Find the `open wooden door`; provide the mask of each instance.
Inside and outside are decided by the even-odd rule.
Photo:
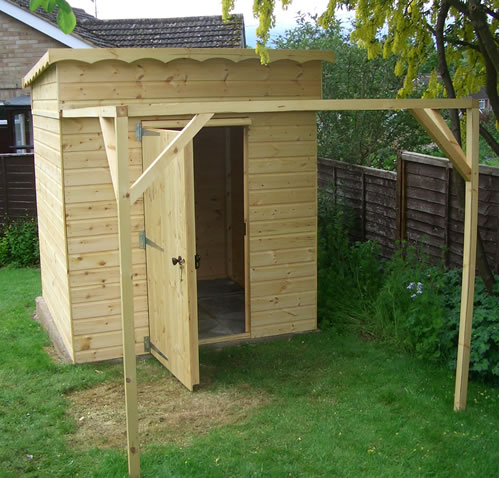
[[[150,335],[149,341],[152,354],[191,391],[199,382],[197,291],[195,263],[195,227],[194,204],[193,163],[193,148],[191,142],[170,160],[163,173],[144,193],[145,221],[145,235],[144,242],[146,247]],[[180,132],[152,128],[144,130],[143,143],[143,166],[145,170]]]

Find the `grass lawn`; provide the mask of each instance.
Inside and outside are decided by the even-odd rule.
[[[358,336],[339,335],[331,331],[221,350],[201,348],[202,387],[191,395],[152,359],[139,361],[139,390],[142,394],[141,465],[143,477],[498,477],[498,387],[471,382],[466,412],[453,413],[454,372],[424,363]],[[49,340],[32,317],[35,296],[40,294],[39,270],[0,269],[0,477],[125,477],[128,465],[123,443],[121,364],[66,365],[53,362],[48,353]]]

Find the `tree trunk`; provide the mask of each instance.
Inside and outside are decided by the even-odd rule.
[[[446,0],[444,0],[441,4],[438,14],[435,33],[438,58],[438,66],[447,94],[448,98],[456,98],[455,90],[452,82],[447,63],[445,54],[444,35],[444,28],[446,19],[450,6]],[[477,230],[477,267],[480,275],[490,295],[493,295],[493,289],[495,281],[492,271],[487,262],[487,258],[479,229]],[[454,173],[456,192],[459,203],[459,207],[462,219],[464,221],[465,209],[465,182],[461,175],[454,169]],[[457,110],[450,110],[451,128],[454,135],[459,145],[462,146],[461,137],[461,129],[459,115]]]

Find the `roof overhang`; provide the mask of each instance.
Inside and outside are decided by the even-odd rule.
[[[78,61],[90,64],[101,61],[112,60],[122,61],[128,63],[150,59],[166,63],[179,59],[189,59],[202,62],[213,59],[224,59],[236,62],[248,60],[260,61],[260,57],[253,49],[223,48],[106,48],[97,48],[90,50],[49,49],[23,79],[23,87],[27,87],[52,64],[64,61]],[[311,61],[323,61],[334,62],[335,55],[333,51],[306,50],[269,50],[270,63],[282,60],[288,60],[303,63]]]
[[[74,35],[68,35],[64,33],[56,26],[33,13],[27,11],[5,0],[0,0],[0,11],[29,26],[71,48],[86,49],[94,48],[94,46],[82,40]]]

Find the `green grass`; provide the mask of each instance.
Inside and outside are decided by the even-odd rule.
[[[202,373],[210,375],[207,386],[214,390],[248,387],[268,398],[265,405],[251,412],[243,422],[212,429],[203,436],[194,435],[187,445],[155,443],[141,450],[142,477],[456,477],[498,477],[498,388],[475,382],[470,384],[467,411],[453,413],[454,376],[448,369],[427,364],[374,342],[367,342],[354,335],[338,335],[332,330],[320,334],[312,334],[266,343],[215,350],[201,348]],[[53,364],[43,349],[49,341],[31,317],[34,297],[40,293],[39,270],[0,270],[0,477],[126,477],[127,463],[124,450],[100,450],[89,445],[87,450],[72,450],[67,443],[67,436],[77,429],[68,416],[68,392],[109,380],[120,380],[121,364],[74,366]]]

